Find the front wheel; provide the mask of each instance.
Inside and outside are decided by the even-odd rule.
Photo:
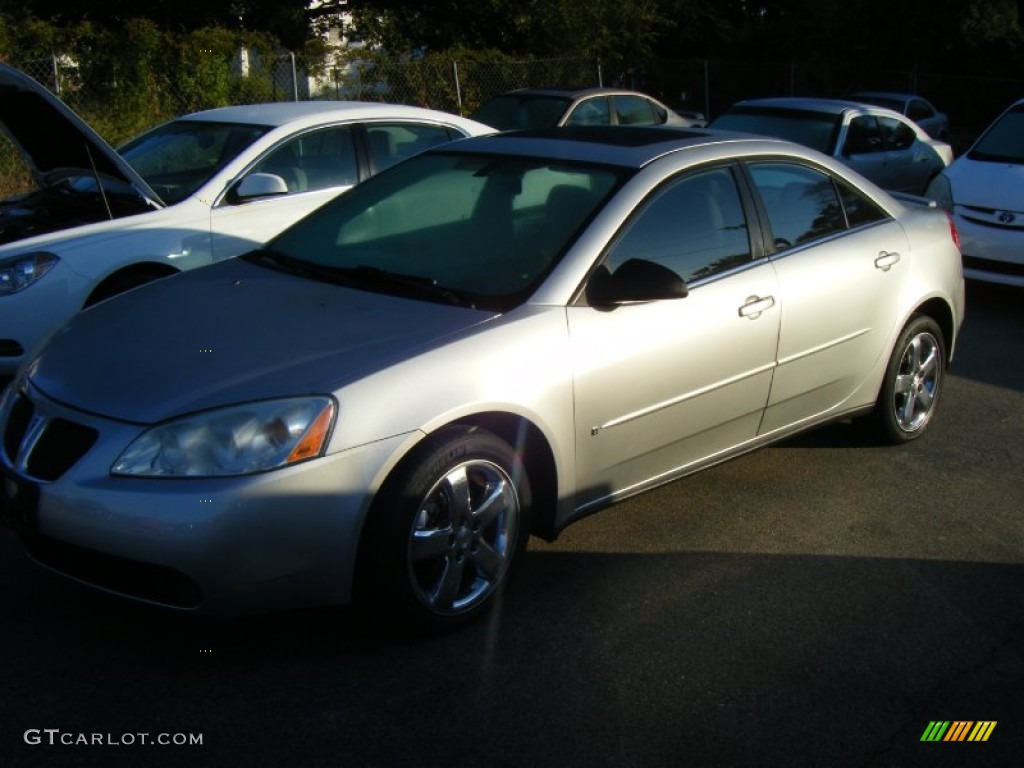
[[[946,364],[946,357],[942,331],[931,318],[919,314],[910,320],[897,341],[888,364],[874,414],[875,427],[880,437],[891,443],[903,443],[920,437],[933,417],[942,385]]]
[[[508,579],[512,566],[525,548],[529,529],[530,485],[516,452],[495,434],[477,428],[447,429],[418,448],[394,471],[372,506],[357,565],[357,598],[374,611],[385,614],[415,628],[446,628],[461,625],[487,610]]]

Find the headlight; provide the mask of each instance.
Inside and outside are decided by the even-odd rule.
[[[944,174],[938,174],[928,185],[925,191],[925,197],[935,200],[940,207],[952,213],[954,203],[951,187],[948,177]]]
[[[322,455],[334,420],[335,408],[334,401],[326,397],[309,397],[259,402],[209,411],[181,418],[149,429],[133,441],[114,463],[111,472],[116,475],[147,477],[214,477],[250,474],[281,467]]]
[[[0,296],[12,294],[22,290],[43,277],[59,260],[57,256],[49,253],[41,252],[27,254],[4,260],[0,260]]]

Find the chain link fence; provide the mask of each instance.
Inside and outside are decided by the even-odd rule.
[[[954,134],[961,142],[991,121],[1004,107],[1024,94],[1024,79],[971,78],[908,71],[867,73],[848,64],[813,66],[797,62],[779,63],[683,59],[658,59],[631,66],[607,67],[593,60],[565,59],[514,61],[451,60],[432,57],[410,60],[396,60],[350,50],[333,57],[309,59],[290,53],[263,56],[242,48],[229,57],[212,55],[193,60],[174,73],[140,60],[119,70],[91,70],[65,55],[18,62],[14,65],[49,88],[115,146],[151,126],[188,112],[233,104],[316,99],[381,101],[423,106],[467,115],[493,95],[520,87],[609,85],[647,91],[673,107],[714,116],[739,99],[776,95],[838,96],[859,87],[923,93],[952,116]],[[0,196],[31,190],[32,180],[16,151],[5,138],[0,138]]]

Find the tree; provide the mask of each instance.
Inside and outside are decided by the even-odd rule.
[[[21,22],[32,17],[63,27],[68,27],[84,22],[112,30],[122,29],[131,19],[145,19],[168,31],[188,31],[211,27],[272,33],[288,48],[299,48],[311,37],[311,25],[321,11],[309,7],[317,4],[315,0],[147,0],[91,0],[87,3],[80,0],[0,0],[0,15]]]

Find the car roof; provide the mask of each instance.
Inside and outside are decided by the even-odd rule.
[[[804,97],[774,97],[745,100],[737,103],[732,106],[753,107],[761,107],[818,112],[826,114],[839,115],[851,110],[867,110],[903,118],[899,113],[885,107],[870,105],[851,100]]]
[[[855,100],[857,96],[862,96],[877,97],[903,101],[913,99],[925,99],[920,95],[901,92],[866,90],[858,90],[847,95],[847,98]]]
[[[652,98],[648,95],[634,90],[595,86],[585,87],[534,87],[518,89],[500,94],[505,97],[518,95],[541,96],[557,96],[574,99],[586,96],[603,95],[637,95]]]
[[[798,145],[780,139],[704,129],[651,126],[573,126],[567,127],[514,131],[461,140],[431,151],[500,154],[603,164],[638,169],[671,152],[716,144],[770,143],[793,147]]]
[[[430,120],[461,125],[475,125],[482,129],[486,128],[482,124],[445,112],[412,106],[371,102],[314,100],[295,102],[278,102],[222,107],[189,114],[177,119],[241,123],[277,127],[298,123],[315,123],[334,120],[412,119]]]

